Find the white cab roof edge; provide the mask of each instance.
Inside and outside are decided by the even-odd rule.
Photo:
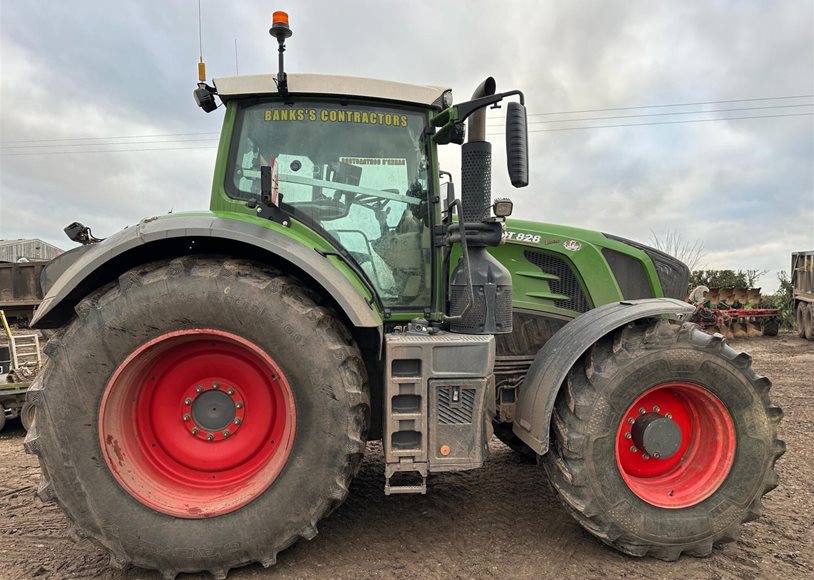
[[[354,97],[366,97],[411,103],[426,106],[434,105],[440,109],[441,97],[448,88],[437,86],[418,85],[369,78],[335,75],[290,73],[287,75],[289,94],[340,95]],[[277,95],[276,75],[268,74],[218,78],[213,80],[219,96],[225,101],[234,98],[253,95]]]

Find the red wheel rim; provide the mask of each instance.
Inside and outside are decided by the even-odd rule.
[[[117,368],[105,389],[99,413],[99,437],[106,463],[121,486],[140,502],[159,512],[183,518],[211,517],[231,512],[245,505],[260,495],[273,483],[285,464],[292,447],[296,417],[293,395],[285,376],[272,358],[255,344],[231,333],[208,329],[192,329],[167,333],[140,346]]]
[[[616,434],[616,460],[621,476],[631,491],[644,501],[659,507],[677,509],[692,506],[706,499],[718,489],[728,474],[734,461],[736,440],[733,422],[723,402],[705,387],[685,382],[664,382],[650,389],[636,399],[623,416]],[[677,451],[667,457],[653,457],[642,444],[641,427],[648,420],[657,419],[672,430],[680,434]]]

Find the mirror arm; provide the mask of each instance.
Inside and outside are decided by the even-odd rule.
[[[498,103],[508,96],[518,95],[520,104],[524,105],[525,100],[524,95],[519,89],[491,95],[449,107],[434,117],[431,122],[433,126],[441,128],[431,138],[438,144],[446,144],[452,142],[459,144],[463,143],[463,124],[469,116],[481,108]]]
[[[271,204],[272,182],[272,172],[271,167],[267,165],[260,166],[261,180],[261,192],[259,197],[253,197],[246,201],[247,208],[255,210],[258,217],[271,220],[286,227],[290,227],[291,217],[279,207]],[[282,194],[278,194],[278,203],[282,204]]]

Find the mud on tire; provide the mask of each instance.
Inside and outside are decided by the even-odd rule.
[[[26,450],[39,456],[42,473],[38,495],[45,501],[56,499],[69,517],[73,538],[89,538],[110,552],[112,566],[120,568],[130,564],[157,570],[170,579],[180,572],[208,571],[217,578],[224,578],[229,569],[257,561],[266,567],[275,564],[277,553],[301,538],[311,539],[317,534],[316,523],[343,502],[363,455],[370,409],[366,373],[358,348],[335,313],[317,303],[314,295],[298,281],[257,263],[216,257],[184,257],[137,267],[84,299],[76,308],[77,316],[50,340],[45,350],[50,360],[28,394],[39,417],[26,437]],[[201,327],[236,337],[258,347],[258,355],[273,358],[290,386],[297,421],[286,460],[271,482],[241,507],[225,507],[210,517],[175,517],[148,507],[148,497],[126,490],[107,462],[114,456],[100,444],[103,396],[124,360],[158,337],[191,334]],[[122,473],[134,465],[124,453],[113,466]],[[249,434],[253,418],[247,402],[243,428]]]
[[[542,459],[549,479],[566,508],[584,528],[609,545],[629,555],[674,560],[684,553],[696,556],[709,556],[715,543],[737,540],[741,523],[757,518],[762,510],[761,497],[778,485],[774,464],[786,449],[775,433],[783,412],[769,401],[770,381],[752,371],[750,357],[729,347],[720,335],[709,335],[692,324],[661,320],[635,322],[601,339],[575,364],[558,396],[552,421],[552,446]],[[639,402],[655,393],[672,398],[671,388],[677,391],[672,407],[679,408],[682,402],[690,410],[689,436],[674,462],[696,461],[701,466],[701,475],[680,477],[674,490],[669,479],[674,470],[651,481],[626,472],[631,463],[621,453],[643,453],[627,440],[629,422],[639,415],[665,410],[639,407]],[[708,429],[696,430],[701,423],[725,430],[730,427],[730,444],[717,444]],[[704,449],[718,450],[718,455],[703,454]],[[654,465],[657,460],[649,456],[643,464]],[[705,410],[711,404],[721,412]],[[723,473],[714,462],[724,463]],[[678,485],[686,486],[683,497]]]

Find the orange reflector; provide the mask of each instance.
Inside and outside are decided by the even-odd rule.
[[[440,454],[445,457],[449,455],[450,453],[450,446],[445,444],[440,447]]]
[[[282,11],[274,11],[273,16],[272,23],[274,24],[281,23],[287,25],[289,24],[289,20],[287,12]]]

